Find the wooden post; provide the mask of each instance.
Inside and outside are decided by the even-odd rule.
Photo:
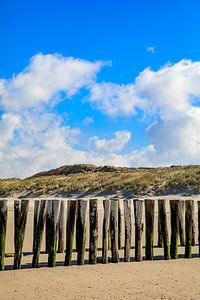
[[[143,201],[141,200],[134,200],[134,207],[135,225],[135,261],[142,261],[142,239],[143,225],[142,221],[143,205]]]
[[[14,264],[13,268],[16,269],[20,269],[21,267],[22,250],[23,246],[25,231],[27,219],[28,212],[29,202],[28,200],[15,200],[14,203],[14,226],[15,224],[14,231],[14,243],[15,249],[14,260]]]
[[[162,236],[161,221],[161,217],[159,207],[158,208],[158,247],[162,248]]]
[[[154,228],[154,216],[155,200],[146,199],[145,202],[145,214],[146,232],[146,247],[145,251],[146,255],[146,260],[153,260],[153,246]]]
[[[194,246],[195,246],[195,211],[194,200],[192,200],[192,240],[191,245]]]
[[[104,211],[103,226],[102,243],[102,263],[106,264],[107,262],[108,264],[108,242],[109,236],[108,238],[109,233],[110,223],[110,216],[111,200],[107,199],[103,201]]]
[[[64,251],[64,237],[65,231],[64,233],[65,227],[65,200],[62,200],[60,206],[59,220],[58,227],[58,253],[63,253]]]
[[[170,254],[172,259],[174,259],[178,258],[178,243],[179,225],[179,200],[170,200],[170,204],[171,220],[171,237]]]
[[[164,257],[166,260],[170,259],[170,248],[169,241],[168,228],[167,221],[166,204],[166,200],[158,200],[158,208],[160,219],[160,223],[162,235],[162,239],[164,250]]]
[[[68,200],[67,218],[66,233],[66,249],[65,262],[65,266],[70,266],[71,264],[73,247],[74,237],[75,226],[77,210],[77,205],[78,201],[76,200]]]
[[[4,270],[4,266],[5,250],[6,237],[7,219],[7,200],[0,200],[0,269],[1,271]]]
[[[86,234],[86,221],[87,211],[88,201],[84,200],[80,199],[82,200],[78,200],[80,205],[80,208],[78,212],[79,215],[78,218],[80,222],[79,225],[78,233],[79,233],[77,257],[77,264],[79,265],[83,265],[84,263],[85,250]]]
[[[200,255],[200,201],[197,201],[198,207],[198,236],[199,250],[199,257]]]
[[[46,253],[49,253],[49,247],[51,238],[50,234],[51,230],[50,229],[51,224],[51,220],[50,216],[51,218],[52,206],[52,200],[48,200],[47,202],[46,217],[46,231],[45,235],[46,233],[45,239]]]
[[[52,208],[49,215],[49,237],[50,237],[48,249],[49,250],[48,255],[48,267],[54,267],[56,264],[56,260],[57,244],[57,240],[58,222],[60,206],[60,201],[58,200],[50,200],[52,203],[51,208]]]
[[[110,224],[111,242],[111,248],[112,258],[112,262],[117,263],[119,262],[118,244],[118,200],[112,199],[111,202],[111,207]]]
[[[184,224],[185,208],[185,200],[180,200],[179,207],[179,228],[180,244],[181,246],[185,246],[185,229]]]
[[[40,201],[36,200],[34,200],[34,215],[33,230],[33,246],[32,250],[34,253],[35,245],[36,244],[34,244],[36,240],[37,228],[39,215],[40,205]]]
[[[124,214],[125,232],[125,238],[124,255],[124,261],[126,262],[130,262],[130,258],[131,240],[132,225],[131,216],[131,200],[126,200],[125,198],[124,203]]]
[[[80,247],[79,243],[80,239],[79,236],[80,238],[80,233],[79,231],[81,226],[80,213],[80,201],[78,201],[77,204],[77,211],[76,226],[76,233],[75,237],[76,241],[76,252],[78,252],[78,250]]]
[[[98,240],[98,210],[97,206],[98,204],[98,200],[96,199],[90,199],[90,209],[89,213],[90,225],[90,237],[89,256],[89,263],[92,264],[96,264],[97,262],[97,258]]]
[[[39,258],[41,246],[43,234],[45,222],[46,217],[46,213],[47,201],[45,200],[40,200],[39,208],[40,208],[39,212],[37,225],[34,232],[35,233],[35,237],[33,253],[32,266],[34,268],[38,267],[39,263]],[[38,200],[37,202],[39,202]]]
[[[120,200],[118,200],[118,249],[122,249],[122,214],[120,204]]]
[[[193,207],[192,207],[193,205],[192,200],[186,200],[185,203],[186,203],[185,216],[185,235],[186,239],[185,244],[185,258],[191,258],[192,256],[191,250],[192,242],[192,221],[193,223],[192,217],[193,211],[192,213]]]

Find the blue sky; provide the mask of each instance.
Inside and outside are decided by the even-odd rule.
[[[0,104],[1,118],[0,129],[6,140],[1,146],[0,159],[1,177],[16,176],[26,176],[33,172],[64,164],[76,162],[76,155],[64,155],[65,148],[62,144],[59,154],[63,159],[57,159],[50,155],[49,160],[38,163],[38,157],[34,156],[28,159],[27,151],[38,151],[38,155],[50,151],[36,136],[39,132],[44,135],[49,129],[49,134],[53,134],[52,125],[56,117],[58,130],[71,129],[70,133],[62,133],[70,136],[70,149],[82,157],[79,162],[106,163],[118,165],[166,165],[171,164],[198,163],[199,129],[198,125],[199,92],[191,83],[198,79],[200,55],[200,21],[199,16],[200,2],[196,0],[184,1],[86,1],[18,1],[2,0],[0,4],[0,76],[3,88],[0,87]],[[50,93],[49,99],[40,99],[38,104],[26,106],[22,105],[16,110],[11,104],[15,95],[28,103],[32,95],[28,95],[24,88],[15,87],[15,78],[27,72],[33,73],[30,59],[40,54],[44,58],[47,54],[58,55],[66,59],[70,57],[94,64],[97,60],[108,64],[90,74],[93,82],[84,82],[75,93],[70,94],[63,88],[58,87]],[[51,122],[38,129],[27,128],[27,132],[22,132],[23,123],[29,113],[29,125],[38,116],[45,119],[48,114],[53,114]],[[187,124],[188,137],[194,136],[191,142],[192,153],[187,150],[185,145],[190,145],[185,134],[181,133],[182,124]],[[30,135],[35,142],[30,149],[26,149],[21,140]],[[41,82],[38,75],[37,86],[32,86],[35,90],[44,85],[44,75],[41,64]],[[179,79],[176,86],[172,88],[172,81],[168,82],[172,76]],[[164,150],[161,140],[165,140],[170,146],[168,150]],[[182,102],[173,109],[171,103],[178,103],[181,96]],[[166,72],[160,81],[160,67]],[[151,71],[145,76],[142,72],[148,67]],[[46,77],[47,82],[54,71],[51,66],[50,74]],[[96,94],[96,85],[101,95],[99,99]],[[136,87],[135,77],[139,77],[139,83]],[[110,111],[112,105],[116,106],[115,112]],[[171,133],[166,136],[167,128],[171,128]],[[168,94],[163,94],[165,83]],[[109,85],[104,93],[104,83]],[[132,100],[136,92],[138,99]],[[155,79],[148,83],[153,75]],[[176,147],[174,142],[180,139]],[[189,86],[184,91],[182,86]],[[115,132],[120,132],[118,139]],[[117,103],[111,100],[117,98]],[[8,151],[14,155],[8,156]],[[21,172],[27,167],[27,172]],[[119,147],[120,142],[125,146]],[[130,107],[126,108],[130,100]],[[80,76],[89,76],[85,73]],[[188,63],[183,63],[183,58]],[[131,87],[131,92],[126,91]],[[49,60],[53,64],[51,56]],[[185,83],[186,77],[189,83]]]

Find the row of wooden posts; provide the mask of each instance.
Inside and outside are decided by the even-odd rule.
[[[97,199],[83,200],[84,199],[72,200],[67,199],[67,206],[68,204],[66,223],[65,224],[64,205],[66,200],[34,200],[34,220],[33,249],[32,268],[39,267],[39,258],[45,225],[46,225],[46,253],[48,253],[48,266],[53,267],[56,263],[56,252],[65,252],[65,258],[64,265],[69,267],[72,263],[72,257],[73,247],[76,239],[77,265],[83,265],[85,261],[86,228],[88,207],[89,201],[89,264],[97,264],[98,238],[98,216]],[[194,216],[194,200],[170,200],[170,212],[171,236],[169,236],[166,206],[166,200],[158,200],[158,246],[164,248],[164,259],[174,259],[178,257],[178,240],[179,236],[181,246],[185,246],[185,257],[189,259],[192,255],[192,247],[195,243]],[[145,256],[146,260],[153,260],[155,200],[150,199],[142,200],[137,199],[131,200],[124,199],[124,237],[124,261],[129,262],[131,258],[132,216],[131,209],[131,203],[133,200],[134,208],[135,238],[135,261],[142,261],[143,203],[145,208]],[[104,263],[108,263],[108,250],[111,249],[112,262],[115,263],[119,262],[119,251],[122,247],[121,242],[121,237],[122,229],[120,220],[121,216],[119,202],[117,198],[103,200],[104,209],[102,235],[102,253],[100,262]],[[13,268],[17,269],[21,268],[22,253],[29,205],[29,200],[14,200],[14,261]],[[0,270],[4,270],[4,264],[7,220],[7,200],[0,200]],[[200,234],[200,201],[198,201],[198,231]],[[64,237],[64,228],[66,225],[66,240]]]

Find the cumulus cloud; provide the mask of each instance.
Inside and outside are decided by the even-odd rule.
[[[116,131],[115,133],[115,137],[111,139],[101,139],[96,136],[90,138],[90,142],[92,142],[96,145],[95,146],[96,151],[103,153],[113,153],[121,151],[128,142],[130,141],[131,137],[131,132],[127,131]]]
[[[68,57],[64,57],[60,55],[55,55],[47,54],[49,55],[38,54],[32,58],[28,67],[20,73],[9,80],[4,79],[0,80],[0,106],[6,111],[20,111],[20,110],[32,107],[36,107],[41,104],[46,104],[59,99],[59,93],[63,92],[67,97],[71,97],[73,95],[81,88],[90,85],[94,80],[97,73],[105,63],[101,62],[92,62]]]
[[[135,114],[137,110],[137,107],[144,107],[145,102],[137,96],[134,84],[121,85],[112,83],[97,83],[92,85],[90,89],[90,95],[88,101],[97,106],[101,111],[110,116]]]
[[[32,58],[28,67],[20,73],[14,76],[10,79],[0,79],[0,108],[3,112],[0,118],[0,177],[25,177],[43,169],[47,169],[68,163],[82,162],[85,158],[85,153],[74,148],[80,134],[80,130],[63,125],[63,119],[53,109],[57,102],[62,101],[63,96],[69,98],[76,93],[82,88],[87,87],[94,82],[97,73],[105,63],[101,62],[93,62],[57,55],[48,55],[38,54]]]
[[[32,58],[28,67],[20,73],[9,79],[0,79],[0,108],[2,112],[0,119],[0,177],[25,177],[39,171],[56,167],[65,164],[83,163],[110,164],[118,166],[155,166],[162,165],[200,163],[200,109],[199,105],[200,99],[200,62],[193,62],[189,60],[182,60],[176,64],[166,65],[156,71],[149,68],[140,73],[133,83],[125,84],[118,84],[110,82],[96,82],[96,75],[105,64],[101,62],[95,62],[63,57],[59,55],[45,55],[39,54]],[[97,136],[90,137],[88,142],[90,146],[89,150],[80,150],[79,139],[82,133],[81,129],[68,127],[63,120],[63,116],[54,110],[54,106],[65,98],[70,98],[82,88],[89,89],[88,101],[103,113],[110,117],[137,115],[139,110],[148,119],[146,131],[149,142],[148,146],[127,152],[126,145],[131,141],[131,132],[126,130],[119,130],[113,133],[113,137],[109,139]],[[83,123],[88,124],[94,120],[90,116],[84,119]]]
[[[79,150],[78,144],[81,133],[80,128],[73,128],[63,124],[63,115],[59,115],[54,109],[55,104],[62,100],[63,96],[70,97],[76,93],[82,88],[89,88],[95,84],[95,78],[97,73],[105,63],[101,62],[91,62],[72,58],[68,58],[58,55],[45,55],[39,54],[32,58],[28,67],[20,73],[14,76],[10,79],[0,79],[0,107],[3,112],[0,117],[0,178],[15,177],[27,177],[39,171],[57,167],[64,164],[84,163],[109,164],[113,164],[117,165],[124,164],[123,156],[119,152],[123,148],[130,138],[130,133],[121,131],[115,133],[115,137],[109,140],[93,137],[93,148],[90,152]],[[87,117],[83,121],[86,125],[93,122],[93,117]],[[105,155],[106,147],[110,147],[109,156]]]
[[[193,62],[189,60],[183,60],[173,65],[167,64],[155,72],[149,68],[140,73],[135,82],[125,85],[113,85],[112,83],[100,84],[91,90],[91,94],[89,99],[92,103],[97,102],[97,107],[110,116],[117,116],[123,114],[136,115],[138,109],[142,110],[146,116],[152,117],[154,121],[146,130],[150,143],[148,147],[126,154],[127,165],[160,165],[179,164],[200,163],[200,108],[198,107],[200,102],[200,62]]]

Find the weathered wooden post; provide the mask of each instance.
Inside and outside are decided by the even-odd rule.
[[[161,221],[161,217],[159,207],[158,208],[158,247],[162,248],[162,236]]]
[[[80,238],[80,233],[79,231],[81,226],[80,213],[80,201],[78,201],[77,204],[77,210],[76,225],[76,232],[75,236],[76,242],[76,252],[78,252],[78,250],[80,247],[79,243],[80,239],[79,236]]]
[[[41,246],[44,229],[45,221],[46,217],[46,213],[47,201],[45,200],[40,200],[40,203],[38,207],[40,208],[37,222],[36,227],[34,233],[35,236],[33,253],[32,266],[34,268],[38,267],[39,263],[39,258]],[[37,202],[39,202],[38,200]]]
[[[192,256],[191,250],[192,242],[192,221],[193,223],[192,217],[193,211],[192,213],[193,205],[192,200],[186,200],[185,203],[186,203],[185,216],[185,238],[186,236],[185,245],[185,258],[191,258]]]
[[[180,244],[181,246],[185,246],[185,229],[184,224],[185,208],[185,200],[180,200],[179,207],[179,228]]]
[[[0,200],[0,269],[1,271],[4,270],[4,266],[5,250],[6,235],[7,221],[7,200]]]
[[[111,200],[107,199],[103,201],[104,211],[103,225],[102,242],[102,263],[106,264],[107,262],[108,264],[108,239],[110,223],[110,216]]]
[[[77,205],[78,201],[76,200],[68,200],[67,218],[66,233],[66,249],[65,262],[65,266],[70,266],[71,264],[73,248],[74,236],[75,226],[77,210]]]
[[[49,253],[49,247],[51,238],[50,233],[51,232],[50,228],[51,224],[51,219],[52,205],[52,201],[50,200],[47,201],[46,217],[46,226],[45,239],[46,253]]]
[[[124,203],[124,214],[125,232],[125,238],[124,255],[124,261],[126,262],[130,262],[130,256],[131,242],[132,228],[131,211],[131,200],[126,200],[125,198]]]
[[[146,232],[146,247],[145,251],[146,255],[146,260],[153,260],[153,246],[154,228],[154,216],[155,200],[147,199],[145,201],[145,214]]]
[[[80,208],[78,212],[79,215],[77,219],[79,219],[80,223],[79,224],[78,234],[79,232],[78,242],[77,264],[79,265],[83,265],[84,263],[85,250],[86,234],[86,223],[88,200],[81,200],[83,199],[79,200]]]
[[[164,200],[158,200],[158,209],[160,217],[160,223],[162,236],[162,240],[164,249],[164,257],[166,260],[170,259],[170,248],[169,241],[168,228],[167,221],[166,204],[166,200],[162,199]]]
[[[194,203],[195,205],[194,200],[192,200],[192,240],[191,245],[194,246],[195,246],[195,208]]]
[[[170,204],[171,220],[171,237],[170,254],[172,259],[174,259],[178,258],[178,243],[179,225],[179,200],[170,200]]]
[[[33,229],[33,246],[32,250],[34,253],[35,245],[35,243],[34,245],[36,238],[37,227],[39,215],[40,205],[40,201],[36,200],[34,200],[34,214]]]
[[[89,263],[92,264],[96,264],[97,262],[97,258],[98,240],[98,200],[96,199],[90,199],[89,205],[90,203],[89,211],[90,229],[90,233],[89,252]]]
[[[197,201],[198,209],[198,236],[199,250],[199,257],[200,255],[200,201]]]
[[[64,242],[65,226],[65,200],[61,200],[60,209],[59,217],[58,230],[58,253],[63,253],[64,251]]]
[[[110,224],[111,241],[111,245],[112,261],[114,263],[118,263],[119,261],[118,244],[118,199],[115,199],[115,198],[111,200],[111,207]]]
[[[14,242],[15,250],[14,259],[14,263],[13,268],[16,269],[20,269],[21,267],[22,250],[23,246],[25,231],[27,219],[28,212],[29,202],[28,200],[15,200],[14,203]]]
[[[142,239],[143,225],[142,221],[143,205],[143,200],[134,200],[134,207],[135,225],[135,261],[142,261]]]
[[[121,209],[120,200],[118,200],[118,249],[122,249],[122,213]]]
[[[50,237],[48,249],[49,250],[48,255],[48,267],[53,267],[56,265],[56,261],[57,243],[57,238],[58,226],[58,222],[60,206],[60,201],[58,200],[48,200],[52,202],[51,205],[51,210],[49,216],[49,231],[48,236]]]

